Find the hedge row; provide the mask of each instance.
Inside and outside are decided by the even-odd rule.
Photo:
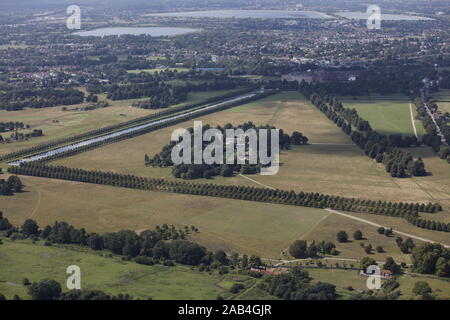
[[[430,203],[426,204],[366,200],[327,195],[323,194],[288,191],[284,190],[232,185],[220,185],[205,183],[194,183],[183,181],[170,181],[162,179],[147,178],[109,172],[95,171],[59,166],[51,166],[36,162],[31,162],[11,167],[7,170],[12,174],[16,174],[66,180],[137,189],[216,197],[280,204],[320,208],[328,208],[353,212],[360,212],[397,217],[401,217],[413,224],[419,220],[428,221],[419,217],[419,212],[434,212],[442,210],[441,205]],[[432,221],[429,226],[436,225],[436,230],[450,232],[450,223],[448,224]]]

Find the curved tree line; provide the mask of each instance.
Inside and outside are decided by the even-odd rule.
[[[229,93],[219,96],[207,99],[195,104],[191,104],[180,107],[168,109],[163,111],[117,124],[86,132],[75,136],[53,140],[45,143],[6,154],[0,157],[0,161],[8,161],[22,156],[44,151],[48,149],[60,146],[67,143],[74,142],[78,140],[91,138],[101,134],[111,133],[116,130],[124,128],[133,125],[141,124],[143,122],[156,119],[160,117],[177,113],[183,111],[196,108],[202,106],[244,94],[254,90],[254,88],[247,88],[234,92]]]
[[[340,128],[344,133],[348,134],[356,145],[363,150],[365,154],[379,163],[383,163],[387,172],[393,177],[401,178],[411,176],[421,176],[426,175],[425,165],[421,158],[415,159],[411,154],[400,149],[403,147],[417,146],[419,141],[414,137],[402,137],[402,135],[383,135],[372,129],[369,122],[360,117],[355,109],[347,109],[335,98],[325,94],[321,94],[314,92],[315,87],[305,84],[303,84],[300,90],[311,102],[315,106]],[[353,126],[357,130],[352,130]]]
[[[59,166],[51,166],[36,162],[31,162],[9,167],[8,173],[74,181],[144,190],[148,190],[206,196],[226,198],[261,202],[319,208],[329,208],[352,212],[358,212],[405,218],[408,222],[412,223],[418,219],[425,220],[419,217],[419,212],[435,213],[442,210],[441,204],[410,203],[368,200],[327,195],[318,193],[310,193],[273,189],[232,185],[220,185],[205,183],[194,183],[183,181],[170,181],[162,179],[147,178],[109,172],[95,171]],[[450,232],[450,224],[434,221],[430,223],[426,222],[424,227],[433,230],[432,225],[436,225],[436,230]]]

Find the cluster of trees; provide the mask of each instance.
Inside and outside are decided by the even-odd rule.
[[[414,271],[425,274],[433,274],[440,277],[450,277],[450,249],[443,246],[439,244],[425,243],[415,247],[412,251],[412,255],[411,257]]]
[[[61,166],[51,166],[36,162],[22,163],[18,166],[9,166],[8,173],[44,177],[91,183],[136,189],[161,191],[188,194],[237,199],[282,204],[321,208],[332,208],[338,210],[376,214],[398,217],[402,217],[406,219],[410,216],[418,216],[419,212],[434,212],[443,210],[440,204],[407,203],[356,199],[314,193],[296,192],[292,191],[244,186],[226,185],[220,185],[205,183],[194,183],[182,181],[170,181],[163,179],[157,179],[141,177],[110,172],[93,171]],[[450,232],[450,223],[443,225],[442,231]]]
[[[174,165],[172,161],[172,150],[178,143],[173,141],[163,147],[161,152],[150,158],[146,153],[144,160],[146,166],[168,167],[173,166],[172,175],[177,178],[187,179],[208,178],[220,175],[224,177],[228,177],[232,176],[234,172],[239,172],[243,174],[251,174],[260,173],[261,165],[258,152],[257,157],[257,164],[250,164],[248,159],[245,159],[245,164],[230,164],[226,164],[226,159],[227,155],[226,150],[226,140],[222,141],[223,145],[222,151],[223,155],[222,164],[194,164],[194,128],[189,128],[191,144],[191,164],[186,164]],[[281,150],[291,149],[291,145],[304,145],[308,143],[308,138],[295,130],[290,137],[279,128],[279,145]],[[259,130],[269,130],[276,128],[272,126],[257,126],[250,122],[245,123],[234,127],[229,123],[222,127],[218,125],[214,128],[221,132],[224,138],[226,135],[226,130],[232,129],[236,130],[241,129],[245,132],[247,130],[254,129],[259,137]],[[202,154],[212,142],[206,141],[202,141]],[[236,143],[239,144],[237,138],[233,140],[234,146],[234,159],[237,155],[237,150]],[[267,147],[269,155],[271,152],[270,133],[268,136]],[[206,130],[211,129],[210,125],[207,124],[202,127],[202,137]],[[250,152],[247,141],[244,147],[246,152]]]
[[[309,246],[306,240],[295,240],[289,248],[289,254],[296,259],[313,258],[317,257],[319,253],[324,254],[328,254],[337,255],[338,253],[335,248],[336,248],[335,243],[322,241],[316,244],[314,240]]]
[[[422,138],[423,143],[431,147],[438,155],[441,159],[445,159],[450,164],[450,148],[442,142],[441,138],[442,137],[438,136],[435,124],[433,120],[428,113],[424,104],[420,97],[417,97],[414,101],[416,108],[418,114],[427,133]],[[447,115],[439,117],[435,120],[447,142],[450,141],[450,126],[447,120]],[[437,114],[438,106],[434,103],[428,102],[429,108],[435,110],[435,114]]]
[[[337,298],[336,287],[331,284],[319,282],[315,284],[310,283],[312,279],[309,275],[308,272],[298,267],[294,267],[287,273],[275,276],[269,276],[265,278],[258,284],[258,288],[266,291],[272,295],[285,300],[334,300]]]
[[[417,227],[430,230],[441,231],[445,231],[450,232],[449,225],[450,224],[444,222],[426,219],[418,217],[408,216],[404,218],[406,219],[406,221]]]
[[[12,133],[11,134],[9,138],[3,138],[1,134],[0,135],[0,143],[9,143],[15,141],[21,141],[29,139],[29,138],[43,136],[43,130],[41,129],[33,129],[33,131],[26,133],[24,133],[16,131]]]
[[[29,125],[26,125],[22,122],[15,122],[12,121],[8,122],[0,122],[0,133],[9,131],[13,131],[17,129],[20,129],[29,128]]]
[[[186,110],[195,108],[199,106],[230,98],[236,96],[249,92],[251,89],[247,88],[233,93],[229,93],[204,100],[196,104],[192,104],[181,107],[169,109],[149,115],[141,117],[135,119],[90,131],[71,137],[54,140],[31,147],[20,150],[0,156],[0,161],[7,161],[15,158],[22,157],[28,154],[35,153],[51,148],[58,147],[58,146],[82,139],[87,139],[102,134],[108,133],[133,125],[138,125],[163,116],[166,116]]]
[[[4,179],[0,179],[0,195],[10,195],[14,193],[15,192],[21,192],[23,187],[23,185],[19,177],[12,175],[6,180]]]
[[[366,155],[380,163],[384,164],[387,172],[393,177],[422,176],[426,174],[425,166],[421,158],[415,160],[411,154],[399,149],[403,147],[415,146],[419,144],[415,137],[403,137],[400,135],[383,135],[373,130],[368,122],[360,117],[355,109],[347,109],[337,99],[325,94],[319,94],[313,91],[316,89],[314,86],[303,83],[300,90],[314,105],[347,134],[351,137],[352,141],[364,151]],[[353,126],[357,130],[352,130]]]
[[[133,99],[146,97],[150,97],[152,98],[140,104],[134,104],[134,106],[147,109],[167,108],[170,105],[180,103],[187,99],[188,90],[182,86],[173,87],[163,82],[153,81],[152,82],[142,83],[135,83],[120,85],[115,84],[109,87],[108,86],[107,97],[109,99],[116,100]]]
[[[50,88],[40,89],[26,89],[21,88],[1,93],[0,94],[0,108],[9,111],[21,110],[27,107],[32,108],[41,108],[59,105],[70,105],[82,103],[84,100],[84,93],[73,88],[57,89]]]

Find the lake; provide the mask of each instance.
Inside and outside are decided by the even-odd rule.
[[[312,11],[299,11],[277,10],[210,10],[206,11],[201,11],[179,12],[158,13],[152,14],[146,14],[146,16],[156,16],[179,17],[198,17],[221,18],[252,18],[291,19],[311,18],[316,19],[323,19],[330,18],[329,16],[323,13]]]
[[[200,29],[185,28],[177,27],[111,27],[107,28],[103,28],[87,31],[80,31],[73,34],[84,36],[99,36],[101,37],[105,36],[118,35],[116,36],[125,35],[143,35],[141,34],[149,35],[154,37],[167,36],[173,36],[200,31]]]
[[[433,20],[435,19],[419,16],[404,15],[394,14],[383,14],[382,12],[381,16],[381,20],[390,21],[416,21]],[[349,19],[364,20],[365,20],[371,15],[365,12],[337,12],[336,15],[339,16]]]

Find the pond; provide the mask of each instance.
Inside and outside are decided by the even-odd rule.
[[[330,18],[326,14],[318,12],[312,11],[299,11],[277,10],[210,10],[206,11],[175,12],[151,14],[147,14],[147,16],[156,16],[179,17],[197,17],[220,18],[249,18],[292,19],[310,18],[317,19],[321,19]]]

